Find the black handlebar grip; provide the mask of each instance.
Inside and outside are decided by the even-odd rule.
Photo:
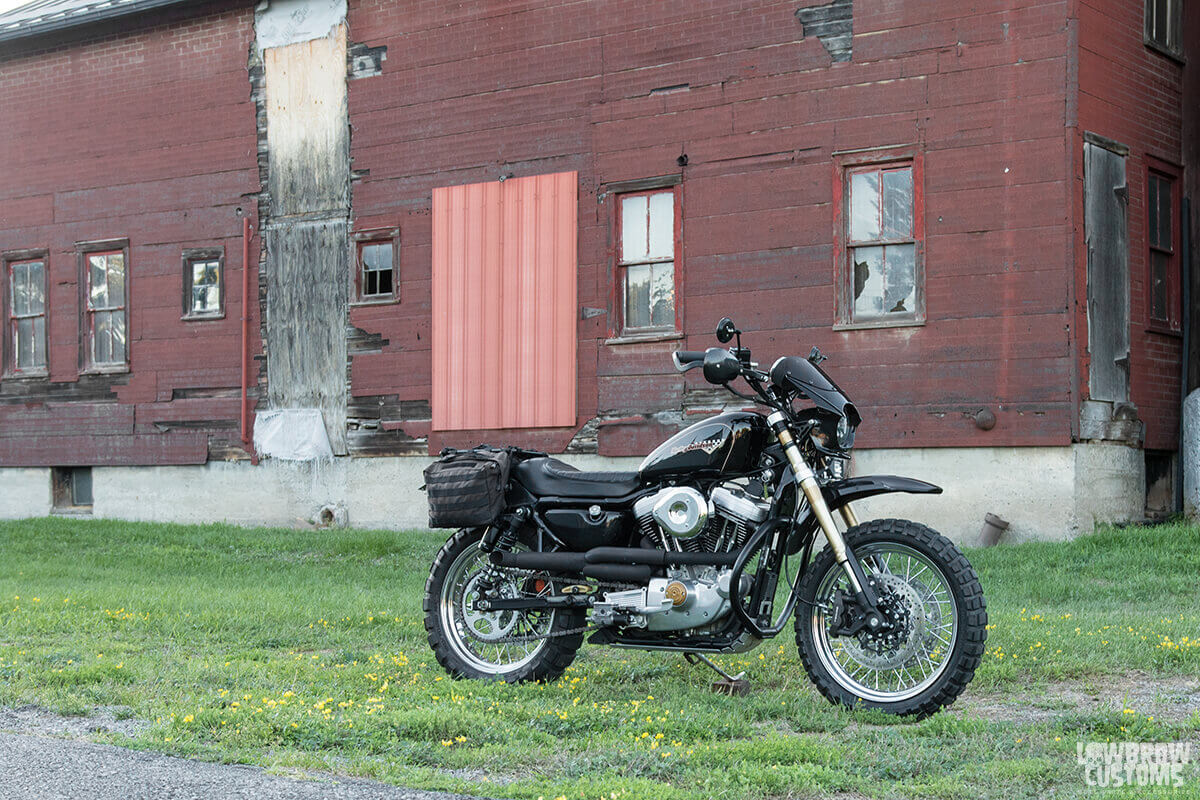
[[[679,362],[684,364],[697,361],[703,361],[705,357],[705,352],[701,351],[677,351],[675,355]]]

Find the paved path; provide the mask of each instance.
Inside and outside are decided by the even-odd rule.
[[[451,800],[462,796],[405,789],[368,781],[327,777],[320,781],[304,781],[270,775],[255,767],[205,763],[78,740],[24,734],[0,733],[0,800],[278,800]]]

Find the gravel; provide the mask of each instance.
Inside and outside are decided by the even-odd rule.
[[[103,710],[87,718],[62,717],[33,707],[19,709],[0,709],[0,796],[0,800],[192,800],[455,800],[464,796],[407,789],[365,780],[308,774],[306,780],[271,775],[256,767],[207,763],[69,738],[107,732],[131,733],[145,723],[118,719],[115,712]]]

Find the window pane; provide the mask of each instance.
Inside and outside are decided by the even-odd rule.
[[[122,363],[126,361],[126,342],[125,315],[123,311],[112,312],[112,360],[117,363]]]
[[[854,241],[868,241],[878,239],[880,234],[879,205],[879,172],[858,172],[851,175],[850,202],[850,238]]]
[[[206,292],[206,310],[215,312],[220,310],[220,290],[218,286],[210,285],[203,290]]]
[[[198,262],[192,262],[192,282],[193,288],[203,285],[205,281],[205,263],[197,261]]]
[[[638,265],[625,268],[625,328],[643,328],[650,327],[650,295],[651,273],[650,265]]]
[[[35,366],[34,329],[34,319],[21,319],[16,322],[14,348],[16,365],[17,369],[28,369]]]
[[[44,313],[45,307],[45,297],[44,264],[40,262],[34,262],[27,265],[29,276],[29,287],[28,291],[29,303],[29,313],[38,314]]]
[[[885,274],[886,287],[883,306],[886,313],[910,313],[915,311],[915,245],[895,245],[884,248]]]
[[[670,261],[652,265],[651,269],[652,273],[650,291],[650,319],[652,327],[675,327],[674,278],[674,265]]]
[[[911,168],[888,170],[882,174],[882,190],[883,206],[882,210],[883,238],[894,239],[911,237],[913,227],[913,184]]]
[[[391,270],[384,270],[376,273],[378,284],[378,294],[383,295],[391,295],[393,291],[392,284],[392,280],[393,274]]]
[[[93,316],[93,362],[99,364],[112,363],[111,320],[111,312],[96,312]]]
[[[46,342],[45,317],[37,317],[33,319],[33,366],[39,368],[47,367]]]
[[[1159,202],[1160,180],[1156,175],[1149,175],[1147,198],[1148,224],[1150,246],[1159,246]]]
[[[90,255],[88,259],[89,265],[89,302],[91,308],[103,308],[108,306],[107,257],[103,255]]]
[[[648,253],[648,236],[647,217],[648,201],[646,196],[622,197],[621,215],[622,237],[620,259],[625,262],[641,260],[646,258]]]
[[[1168,320],[1168,278],[1169,256],[1161,252],[1151,252],[1151,280],[1150,295],[1151,317],[1158,320]]]
[[[108,255],[108,278],[109,302],[112,307],[121,307],[125,305],[125,274],[124,255],[119,253]]]
[[[362,250],[363,263],[365,268],[375,270],[392,269],[392,255],[393,249],[391,243],[385,244],[375,244],[365,245]]]
[[[1159,246],[1167,250],[1173,250],[1172,231],[1172,219],[1173,215],[1172,202],[1171,182],[1164,178],[1159,178],[1159,221],[1158,232]]]
[[[884,261],[882,247],[865,247],[852,249],[851,253],[854,281],[854,299],[853,312],[856,319],[875,317],[883,314],[885,288],[883,267]]]
[[[649,218],[648,257],[653,259],[664,258],[674,258],[674,228],[675,216],[673,192],[664,192],[649,196]]]
[[[31,305],[29,273],[28,264],[13,264],[11,268],[11,280],[12,312],[14,316],[23,316],[29,314]]]

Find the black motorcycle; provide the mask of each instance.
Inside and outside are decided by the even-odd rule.
[[[634,472],[584,472],[544,454],[512,448],[448,452],[426,472],[433,525],[459,528],[435,557],[422,604],[429,641],[441,665],[456,678],[554,681],[568,666],[590,631],[589,642],[625,648],[676,651],[715,667],[703,653],[743,653],[781,632],[792,616],[801,660],[815,685],[832,702],[904,715],[926,716],[953,702],[971,679],[984,651],[987,618],[983,591],[974,569],[954,544],[925,525],[893,518],[858,522],[850,504],[884,493],[938,494],[939,486],[895,476],[844,476],[860,417],[855,407],[819,365],[824,358],[815,347],[808,357],[780,357],[767,373],[759,369],[728,317],[718,325],[717,340],[737,346],[673,354],[679,372],[702,368],[705,379],[771,411],[728,411],[686,428],[655,449]],[[740,377],[750,394],[729,385]]]

